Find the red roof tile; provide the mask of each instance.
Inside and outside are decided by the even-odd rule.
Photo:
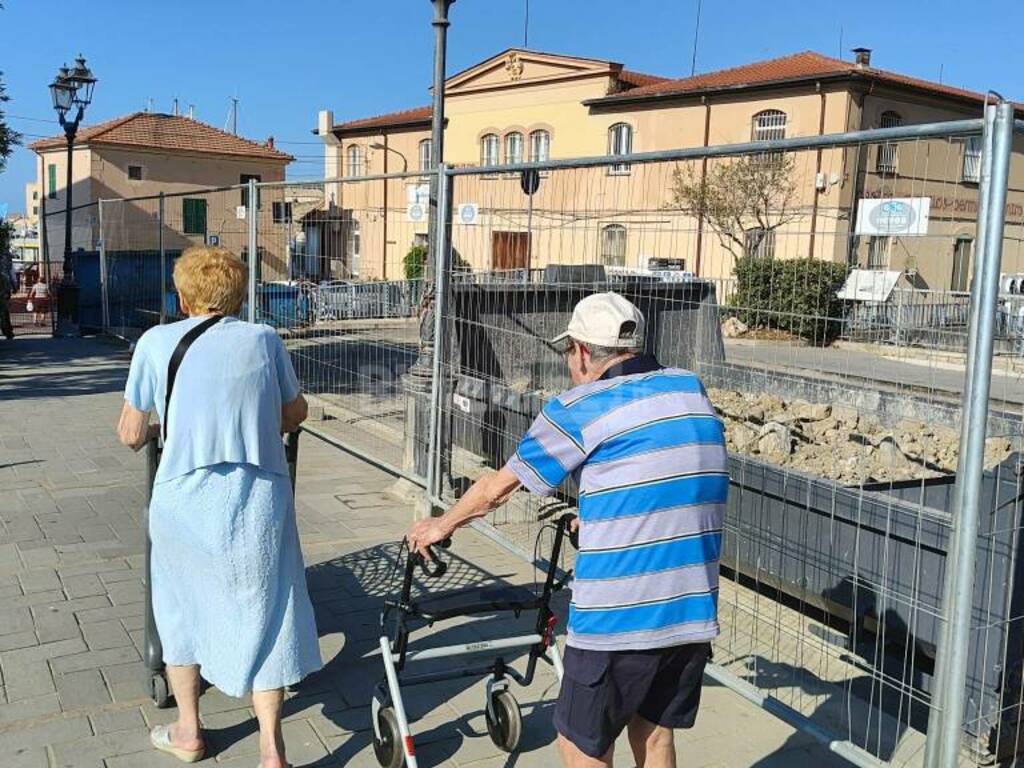
[[[642,87],[670,80],[665,77],[632,71],[623,69],[619,73],[618,78],[619,82],[635,88]]]
[[[76,140],[77,144],[132,146],[168,151],[177,151],[251,157],[290,163],[293,157],[272,147],[221,130],[192,118],[158,113],[136,112],[101,123],[80,128]],[[40,151],[66,146],[63,135],[35,141],[28,146],[31,150]]]
[[[393,127],[423,123],[430,123],[432,112],[432,105],[428,105],[410,109],[361,118],[335,124],[331,129],[335,131],[345,131],[379,127]]]
[[[862,66],[811,51],[805,51],[785,56],[718,70],[689,77],[662,81],[636,88],[595,101],[612,101],[649,97],[653,98],[699,92],[739,88],[820,77],[849,75],[863,77],[889,83],[933,91],[938,94],[980,100],[984,97],[978,93],[869,66]]]

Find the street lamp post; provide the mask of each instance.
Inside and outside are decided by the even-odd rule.
[[[65,133],[67,144],[66,195],[65,202],[65,233],[62,278],[58,296],[58,320],[56,336],[78,336],[78,290],[74,275],[71,257],[72,252],[73,164],[73,153],[74,141],[86,108],[91,102],[96,78],[86,65],[84,57],[80,54],[77,58],[73,70],[63,65],[54,80],[49,86],[54,108],[59,116],[59,122]],[[74,119],[67,119],[71,111],[75,112]]]
[[[382,251],[382,276],[385,281],[388,277],[387,269],[388,223],[388,178],[382,179],[383,191],[383,231],[382,236],[383,240]],[[383,143],[379,142],[370,143],[370,148],[384,151],[384,176],[388,174],[387,158],[389,152],[395,154],[403,161],[403,174],[408,172],[408,160],[404,154],[397,150],[388,146],[386,133]]]

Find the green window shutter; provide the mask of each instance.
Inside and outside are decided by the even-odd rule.
[[[205,237],[207,229],[207,201],[204,199],[190,198],[183,198],[183,227],[185,234],[202,235]]]
[[[57,183],[57,169],[55,164],[48,164],[48,195],[50,199],[55,199],[57,195],[56,187]]]

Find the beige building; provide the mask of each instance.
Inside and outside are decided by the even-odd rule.
[[[544,266],[549,263],[600,263],[618,269],[643,269],[667,258],[704,277],[729,277],[737,255],[749,250],[778,257],[811,257],[855,265],[904,271],[910,283],[922,288],[965,288],[971,270],[980,144],[969,138],[947,138],[790,153],[792,194],[785,214],[760,223],[749,219],[740,223],[738,242],[720,236],[709,223],[672,203],[675,171],[700,181],[731,159],[633,165],[612,163],[593,168],[550,171],[531,200],[521,192],[518,173],[454,177],[452,244],[477,271]],[[833,133],[870,128],[980,117],[983,98],[980,94],[879,69],[871,64],[870,51],[858,49],[852,63],[809,51],[680,79],[634,73],[615,62],[512,48],[449,77],[446,84],[445,160],[452,165],[498,165],[523,160],[602,156]],[[324,187],[326,201],[340,209],[344,224],[335,247],[348,265],[358,258],[360,278],[401,277],[403,258],[410,246],[425,239],[424,188],[420,179],[360,181],[362,176],[426,168],[430,161],[430,106],[335,124],[331,111],[321,111],[317,131],[325,145],[325,176],[344,180]],[[860,235],[854,224],[863,201],[874,198],[928,199],[928,227],[918,236]],[[1015,244],[1024,241],[1024,142],[1018,140],[1011,175],[1006,236]],[[1006,271],[1024,271],[1024,254],[1017,245],[1007,249]]]
[[[35,228],[38,224],[40,201],[40,189],[38,183],[34,181],[30,181],[25,184],[25,216],[27,221],[32,228]]]
[[[183,116],[144,112],[137,112],[79,130],[72,162],[73,205],[73,250],[97,250],[101,235],[97,201],[121,198],[144,198],[120,203],[103,203],[102,237],[108,251],[156,251],[161,245],[173,254],[192,244],[217,241],[245,257],[247,225],[237,207],[246,203],[247,190],[231,189],[211,190],[245,183],[250,177],[263,182],[284,181],[286,165],[294,158],[274,147],[272,138],[261,144]],[[62,214],[66,200],[66,146],[62,136],[35,141],[29,146],[37,154],[37,189],[44,199],[47,216],[47,247],[51,259],[60,259],[64,241]],[[262,263],[270,278],[287,274],[287,237],[270,237],[275,229],[286,229],[291,217],[287,208],[260,204],[260,227],[268,231]],[[157,226],[161,192],[164,196],[164,227]]]

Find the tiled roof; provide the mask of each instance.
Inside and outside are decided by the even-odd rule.
[[[145,112],[136,112],[94,125],[80,128],[76,140],[77,144],[132,146],[168,151],[192,152],[249,157],[290,162],[293,157],[266,144],[262,144],[221,130],[200,121],[182,116]],[[38,140],[29,145],[30,149],[37,151],[63,147],[66,143],[63,135]]]
[[[427,105],[410,109],[357,119],[333,125],[333,131],[345,131],[379,127],[393,127],[431,122],[432,106]]]
[[[779,82],[848,75],[862,77],[892,84],[933,91],[937,94],[977,100],[984,99],[981,94],[963,89],[908,76],[869,66],[859,66],[852,62],[841,60],[811,51],[802,52],[678,79],[667,80],[646,85],[596,100],[591,103],[610,102],[648,97],[652,98],[720,90],[735,89]]]
[[[666,81],[670,78],[638,72],[623,69],[619,73],[618,78],[619,82],[635,88],[642,87]]]

